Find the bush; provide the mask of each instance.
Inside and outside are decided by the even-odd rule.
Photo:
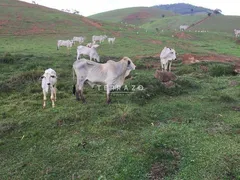
[[[14,62],[14,57],[8,52],[4,54],[3,57],[0,58],[0,63],[13,64]]]
[[[188,65],[184,65],[180,67],[179,67],[176,72],[177,75],[189,74],[195,72],[196,70],[197,69],[192,66]]]
[[[3,92],[9,92],[13,90],[22,90],[26,88],[26,87],[22,86],[28,83],[32,83],[37,82],[42,74],[42,72],[38,71],[28,71],[23,73],[22,73],[9,79],[4,82],[3,81],[0,85],[0,91]]]
[[[227,64],[215,64],[209,67],[209,72],[211,76],[217,77],[222,76],[233,75],[235,74],[233,65]]]
[[[228,95],[224,95],[220,96],[220,101],[222,102],[231,103],[237,101],[235,99]]]

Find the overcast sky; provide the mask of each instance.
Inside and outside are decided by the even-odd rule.
[[[79,11],[81,15],[86,16],[92,15],[97,13],[118,9],[129,7],[134,7],[145,6],[147,7],[161,4],[184,3],[188,3],[193,5],[205,7],[211,9],[217,9],[215,8],[221,9],[223,14],[228,15],[240,15],[240,0],[181,0],[128,0],[34,0],[37,4],[57,9],[61,10],[62,9],[70,9],[70,10],[74,9]],[[33,0],[21,0],[23,1],[32,3]]]

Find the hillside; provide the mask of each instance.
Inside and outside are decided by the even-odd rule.
[[[192,25],[206,18],[204,21],[190,28],[190,30],[206,30],[216,32],[224,32],[233,33],[234,28],[235,29],[239,27],[236,25],[240,23],[240,16],[223,16],[213,15],[209,17],[206,15],[195,15],[193,16],[182,16],[170,17],[162,19],[159,19],[155,21],[147,23],[141,26],[143,27],[143,28],[156,31],[155,30],[156,28],[163,29],[167,30],[165,29],[175,30],[175,29],[179,30],[179,26],[183,24]]]
[[[207,8],[196,6],[190,4],[182,3],[177,3],[175,4],[158,5],[152,7],[156,7],[160,9],[169,11],[180,14],[184,15],[191,14],[191,15],[196,14],[200,14],[202,13],[206,14],[213,11],[213,10]]]
[[[47,35],[69,34],[84,33],[89,31],[89,30],[93,31],[102,30],[96,21],[95,23],[82,16],[66,13],[64,13],[58,10],[47,8],[46,7],[34,4],[30,4],[25,2],[14,0],[0,0],[1,4],[0,21],[0,32],[1,36],[6,35],[37,35],[42,34]]]
[[[163,10],[157,9],[159,8],[147,7],[131,7],[133,8],[116,9],[118,10],[109,11],[97,14],[88,17],[90,18],[98,20],[106,21],[111,22],[125,22],[131,24],[135,24],[137,25],[152,21],[158,19],[165,17],[175,16],[176,14],[169,11]]]
[[[240,108],[239,78],[240,68],[240,53],[239,49],[240,39],[234,38],[233,34],[222,32],[196,33],[185,31],[173,37],[174,31],[156,32],[119,23],[104,22],[67,13],[41,6],[10,0],[0,0],[1,9],[0,14],[1,21],[0,34],[1,39],[0,50],[0,180],[46,179],[57,180],[149,180],[166,179],[207,180],[238,179],[240,172],[239,140],[240,130],[239,114]],[[93,88],[84,83],[83,95],[86,99],[86,103],[77,100],[73,92],[73,85],[80,83],[73,76],[73,64],[76,60],[76,50],[79,44],[75,43],[71,48],[61,47],[57,51],[56,46],[57,39],[70,39],[74,36],[83,36],[87,39],[82,45],[92,41],[92,35],[104,35],[117,38],[114,44],[109,44],[105,39],[96,50],[100,57],[100,64],[108,62],[108,67],[97,65],[92,62],[85,64],[83,74],[89,68],[97,81],[104,80],[115,83],[129,71],[129,61],[114,63],[128,56],[136,66],[136,70],[131,70],[129,78],[125,79],[123,87],[111,92],[111,104],[106,103],[106,87],[102,85]],[[175,49],[177,53],[177,59],[172,61],[172,72],[177,76],[176,80],[165,82],[156,78],[156,71],[160,69],[160,52],[166,46]],[[50,93],[47,94],[46,107],[43,108],[42,76],[47,68],[55,69],[57,75],[50,78],[57,78],[55,108],[51,106]],[[117,72],[105,73],[113,63]],[[89,59],[88,55],[80,57]]]

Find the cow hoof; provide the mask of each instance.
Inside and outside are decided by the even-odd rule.
[[[111,100],[110,100],[106,102],[108,103],[106,104],[111,104]]]

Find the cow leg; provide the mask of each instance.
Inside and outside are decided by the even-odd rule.
[[[171,72],[171,67],[172,61],[170,61],[169,64],[169,72]]]
[[[110,87],[111,86],[107,85],[107,104],[110,104],[111,103],[110,94]]]
[[[52,106],[54,109],[55,105],[55,91],[53,86],[51,89],[51,97],[50,97],[52,102]]]
[[[83,90],[80,90],[80,95],[83,103],[86,103],[86,101],[83,95]]]
[[[167,71],[168,65],[168,64],[167,62],[164,66],[164,71]]]
[[[161,61],[161,71],[163,71],[164,67],[163,63]]]
[[[86,101],[83,95],[83,89],[84,81],[80,82],[78,85],[77,83],[76,89],[77,87],[76,92],[76,98],[79,102],[80,98],[81,97],[83,103],[86,103]]]
[[[47,107],[46,106],[46,100],[47,100],[46,96],[47,92],[43,90],[43,108]]]
[[[54,92],[54,99],[56,103],[56,98],[57,100],[56,95],[56,87],[53,88]]]

